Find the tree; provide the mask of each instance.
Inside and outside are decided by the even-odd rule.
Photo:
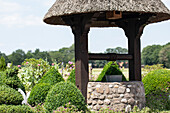
[[[6,70],[6,66],[5,59],[2,55],[1,57],[0,62],[0,71],[5,71]]]
[[[125,48],[119,47],[115,47],[117,48],[110,48],[106,49],[105,53],[112,53],[123,54],[127,54],[128,52],[129,51]]]
[[[162,65],[163,63],[165,67],[170,68],[170,44],[169,44],[165,46],[164,46],[159,53],[159,60]]]
[[[46,60],[50,63],[52,63],[51,57],[50,56],[48,52],[46,51],[40,52],[39,48],[38,50],[37,48],[33,54],[35,56],[32,58],[38,59],[43,58],[41,59]]]
[[[30,49],[26,54],[26,59],[34,58],[34,55]]]
[[[1,56],[5,58],[5,60],[6,64],[10,62],[8,58],[5,54],[6,53],[1,53],[0,51],[0,58]]]
[[[19,65],[23,62],[26,57],[25,52],[23,50],[19,49],[15,51],[10,55],[8,56],[9,60],[15,65]]]
[[[142,51],[142,64],[147,65],[151,65],[160,63],[159,62],[159,53],[162,48],[162,46],[160,45],[153,45],[145,47]]]

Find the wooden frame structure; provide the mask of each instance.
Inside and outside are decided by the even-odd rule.
[[[88,69],[88,60],[112,60],[110,61],[117,60],[129,60],[129,81],[141,81],[141,59],[140,42],[140,38],[143,32],[144,27],[148,20],[150,16],[153,16],[151,14],[147,14],[140,16],[135,17],[137,18],[130,18],[115,20],[109,20],[112,24],[114,21],[114,24],[123,29],[128,39],[128,54],[117,54],[113,53],[105,54],[100,54],[88,53],[88,34],[90,29],[91,23],[92,23],[98,19],[100,15],[100,13],[95,13],[91,14],[81,14],[68,17],[63,17],[63,19],[67,24],[71,26],[72,31],[75,37],[74,39],[75,41],[75,66],[76,72],[75,70],[76,78],[76,86],[81,90],[82,94],[86,97],[87,93],[87,84],[89,80]]]
[[[99,59],[106,60],[129,60],[129,81],[141,81],[141,61],[140,42],[140,38],[143,32],[145,25],[170,19],[170,12],[168,8],[159,0],[133,0],[129,1],[125,0],[112,0],[96,1],[92,0],[88,1],[76,0],[68,0],[60,1],[62,0],[57,0],[54,4],[49,10],[47,14],[45,15],[44,20],[45,23],[55,25],[65,25],[70,26],[74,35],[75,45],[75,53],[76,81],[76,85],[81,91],[85,98],[87,94],[87,84],[89,79],[88,72],[88,60],[101,60]],[[123,29],[128,40],[128,55],[122,54],[124,55],[116,54],[91,54],[93,53],[88,54],[88,33],[91,27],[119,27]]]

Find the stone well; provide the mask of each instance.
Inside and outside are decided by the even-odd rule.
[[[128,112],[132,110],[135,105],[138,106],[141,110],[145,105],[145,95],[143,83],[140,81],[131,81],[127,82],[89,82],[88,85],[87,96],[87,100],[88,108],[95,111],[100,110],[98,109],[106,107],[115,111],[124,111]]]

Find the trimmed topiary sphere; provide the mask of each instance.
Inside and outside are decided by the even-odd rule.
[[[38,83],[50,83],[48,84],[53,85],[59,82],[64,81],[63,77],[62,76],[58,71],[58,69],[57,71],[54,67],[52,68],[40,79]]]
[[[144,85],[145,91],[145,93],[146,95],[151,94],[156,94],[160,92],[168,92],[170,91],[169,86],[170,88],[170,70],[162,69],[158,69],[160,70],[156,70],[149,73],[144,77],[142,81]]]
[[[159,70],[152,71],[145,76],[142,81],[144,85],[146,98],[146,106],[147,106],[152,109],[156,109],[155,108],[159,110],[170,110],[170,101],[169,97],[170,93],[170,70],[163,69],[159,69]]]
[[[75,75],[75,70],[76,69],[72,70],[67,80],[67,81],[72,83],[75,84],[76,84]]]
[[[104,67],[101,73],[98,77],[96,81],[101,82],[106,82],[106,78],[105,75],[122,75],[122,81],[127,81],[125,77],[119,68],[116,62],[110,61],[112,62],[110,62],[104,66]]]
[[[50,84],[46,83],[38,83],[40,84],[36,84],[31,91],[30,95],[28,99],[28,103],[32,106],[34,106],[40,103],[44,103],[44,102],[49,90],[50,90],[51,86]]]
[[[19,92],[14,89],[4,85],[0,85],[0,104],[14,105],[18,105],[21,104],[22,100],[23,102],[23,97],[22,96]]]
[[[16,105],[18,106],[14,105],[0,105],[0,113],[34,113],[32,109],[27,105]]]
[[[57,109],[58,107],[63,106],[68,103],[69,103],[70,101],[71,105],[75,105],[76,106],[78,110],[82,110],[85,111],[86,109],[85,99],[78,88],[72,83],[70,82],[62,82],[55,84],[50,90],[46,98],[45,103],[45,107],[48,111],[52,112],[52,111]]]

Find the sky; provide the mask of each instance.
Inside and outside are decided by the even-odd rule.
[[[71,46],[74,42],[74,37],[71,31],[70,27],[63,26],[49,25],[44,23],[43,20],[44,16],[55,1],[56,0],[0,0],[0,51],[8,55],[14,51],[18,49],[22,49],[26,52],[29,50],[35,51],[38,47],[42,51],[57,51],[63,47],[67,47]],[[119,28],[91,28],[89,34],[89,51],[94,53],[103,52],[108,48],[112,48],[121,47],[126,48],[128,47],[127,40],[123,30]],[[141,49],[149,45],[158,44],[163,45],[170,42],[170,20],[158,23],[147,25],[144,30],[144,32],[141,38]],[[169,9],[170,9],[170,0],[162,0]]]

